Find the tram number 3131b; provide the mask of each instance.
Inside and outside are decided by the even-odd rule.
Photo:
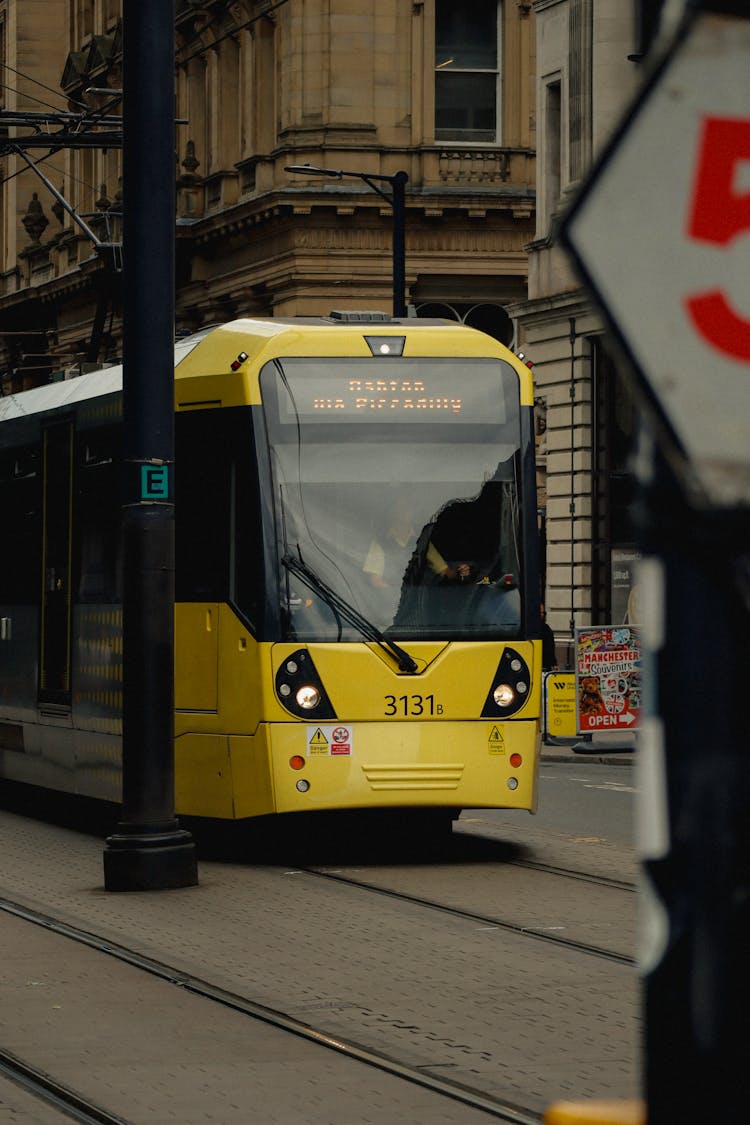
[[[406,716],[425,716],[442,715],[444,710],[442,704],[438,703],[432,694],[424,696],[416,694],[396,696],[390,694],[385,696],[385,716],[401,715]]]

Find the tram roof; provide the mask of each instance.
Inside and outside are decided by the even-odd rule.
[[[0,398],[0,423],[13,419],[50,411],[121,391],[123,370],[122,364],[110,366]],[[212,329],[207,329],[175,342],[175,367],[199,344]]]
[[[176,380],[217,371],[229,372],[226,357],[235,348],[248,352],[251,341],[256,356],[266,348],[272,339],[288,335],[291,349],[287,354],[293,354],[300,332],[314,329],[320,345],[311,349],[311,354],[324,354],[328,342],[338,339],[347,354],[352,334],[371,334],[400,333],[407,327],[411,335],[416,330],[422,338],[430,332],[444,340],[443,331],[463,330],[464,335],[482,338],[484,334],[452,321],[415,318],[395,318],[383,313],[347,311],[328,316],[257,319],[247,318],[210,326],[194,334],[177,340],[175,344]],[[0,423],[56,410],[122,391],[123,367],[118,364],[0,398]],[[200,354],[180,370],[180,365],[196,348]],[[526,377],[530,373],[519,361],[516,365]],[[493,349],[502,347],[492,339]]]
[[[265,359],[299,357],[324,359],[334,357],[374,357],[369,340],[388,336],[405,337],[408,341],[402,354],[406,357],[437,357],[494,358],[506,361],[516,372],[519,378],[522,406],[533,404],[533,387],[530,368],[498,341],[481,331],[454,321],[416,318],[395,318],[387,314],[347,310],[327,316],[263,319],[239,319],[222,325],[211,331],[181,364],[176,373],[176,380],[195,381],[192,386],[200,393],[196,403],[221,390],[223,405],[240,404],[239,388],[249,365],[262,365]],[[252,401],[259,392],[245,383],[246,401]]]

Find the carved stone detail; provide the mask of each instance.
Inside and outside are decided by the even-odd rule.
[[[508,180],[510,175],[510,155],[505,151],[496,149],[482,150],[475,149],[467,150],[450,150],[444,149],[439,152],[439,176],[442,183],[490,183],[499,181],[504,182]]]
[[[34,192],[28,206],[27,211],[23,217],[22,222],[25,229],[33,245],[38,245],[41,237],[48,225],[49,221],[43,211],[42,205],[39,200],[37,192]]]

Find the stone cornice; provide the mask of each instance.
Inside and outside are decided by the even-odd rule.
[[[192,240],[199,246],[225,238],[235,236],[251,228],[278,218],[310,215],[311,210],[351,215],[355,209],[389,216],[391,211],[370,189],[335,187],[283,188],[193,220],[177,222],[177,240]],[[529,222],[535,206],[535,192],[519,188],[506,188],[501,192],[478,188],[453,188],[449,189],[419,189],[407,195],[407,223],[424,222],[445,217],[478,220],[506,215],[513,221]]]
[[[282,188],[193,220],[180,220],[177,224],[177,242],[191,243],[197,250],[220,246],[222,242],[245,238],[249,231],[273,223],[277,229],[296,230],[289,243],[315,254],[335,243],[343,252],[349,247],[353,252],[384,249],[389,242],[390,207],[367,188],[328,186],[323,191],[320,187]],[[407,238],[416,253],[446,254],[452,257],[464,251],[476,256],[500,255],[516,269],[525,264],[524,245],[535,204],[535,192],[524,188],[504,187],[502,191],[490,190],[479,185],[441,188],[417,188],[407,195]],[[34,286],[34,297],[46,303],[94,288],[102,265],[94,255],[70,270]],[[24,288],[0,297],[0,312],[28,301],[31,289]],[[308,221],[313,211],[326,219],[324,227]],[[370,222],[360,221],[365,212]],[[361,217],[352,223],[355,212]]]
[[[88,268],[85,272],[79,267],[71,271],[33,286],[27,286],[0,297],[0,315],[11,309],[35,299],[42,303],[46,303],[78,293],[95,290],[98,275],[103,267],[99,264],[99,269]]]
[[[583,287],[529,300],[524,300],[505,307],[510,317],[516,319],[527,325],[531,322],[540,323],[555,323],[560,321],[561,317],[579,316],[591,313],[592,307],[589,295]]]

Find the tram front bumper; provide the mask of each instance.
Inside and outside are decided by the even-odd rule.
[[[271,724],[267,729],[275,812],[357,808],[420,807],[476,808],[481,807],[516,808],[536,811],[539,752],[539,726],[536,722],[479,720],[468,722],[394,722],[303,724]]]

